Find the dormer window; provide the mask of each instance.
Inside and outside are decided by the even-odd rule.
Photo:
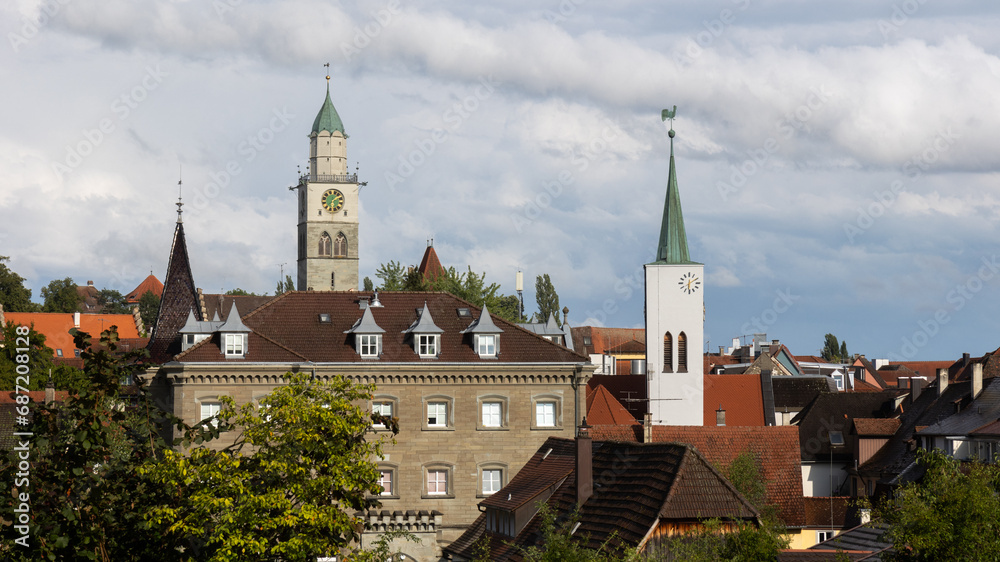
[[[358,353],[363,357],[376,357],[380,354],[381,344],[381,334],[360,334],[357,336],[358,344]]]
[[[478,354],[482,357],[496,357],[497,337],[495,334],[481,334],[476,336],[477,342]]]
[[[427,335],[423,334],[416,337],[418,354],[422,357],[436,357],[438,353],[439,343],[439,335],[435,334]]]
[[[225,334],[225,355],[228,357],[242,357],[245,353],[246,344],[245,343],[245,334]]]

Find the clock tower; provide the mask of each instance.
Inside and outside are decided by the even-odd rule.
[[[653,423],[667,425],[703,425],[704,382],[703,378],[704,298],[704,265],[690,260],[675,169],[672,122],[677,106],[672,110],[664,110],[663,119],[671,118],[669,171],[663,215],[655,262],[645,265],[645,324],[647,363],[648,410],[652,415]]]
[[[331,100],[329,92],[329,76],[327,76],[327,97],[314,121],[310,135],[310,162],[308,172],[300,177],[298,185],[292,188],[298,192],[298,236],[297,289],[301,291],[312,290],[357,290],[359,283],[358,253],[359,247],[359,187],[356,174],[348,174],[346,154],[347,135],[342,122]]]

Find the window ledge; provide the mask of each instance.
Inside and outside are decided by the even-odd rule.
[[[450,493],[446,494],[430,494],[424,493],[421,495],[421,499],[455,499],[455,495]]]
[[[456,428],[449,426],[423,426],[422,429],[424,431],[454,431]]]
[[[530,430],[549,431],[560,431],[564,429],[562,426],[532,426]]]
[[[480,426],[482,425],[476,427],[477,431],[508,431],[511,429],[506,426],[495,427],[491,426]]]

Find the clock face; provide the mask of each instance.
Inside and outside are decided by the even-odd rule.
[[[335,189],[325,191],[322,197],[322,204],[324,208],[331,212],[336,212],[343,208],[345,200],[343,193]]]
[[[701,280],[692,272],[688,272],[680,277],[679,283],[680,289],[687,294],[692,294],[700,288]]]

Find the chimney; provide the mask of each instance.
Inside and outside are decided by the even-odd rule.
[[[94,282],[92,280],[88,280],[87,282],[87,286],[89,287],[93,287],[94,286]]]
[[[643,443],[650,443],[653,441],[652,436],[652,414],[648,412],[644,414],[643,423]]]
[[[963,367],[968,365],[970,361],[970,354],[968,353],[963,353],[962,361],[962,365]]]
[[[584,417],[582,425],[578,429],[576,440],[576,463],[575,468],[577,496],[577,507],[581,508],[591,496],[593,490],[592,441],[589,432],[589,427]]]
[[[917,400],[921,394],[923,382],[923,378],[911,378],[911,402]]]
[[[721,356],[725,355],[725,347],[723,346],[719,346],[719,355]]]
[[[909,384],[910,380],[908,377],[900,377],[898,378],[897,379],[897,384],[898,388],[903,389],[909,388]]]
[[[716,425],[721,427],[726,425],[726,411],[722,408],[720,402],[719,408],[716,412]]]
[[[52,375],[50,370],[48,381],[45,387],[44,393],[44,403],[49,404],[53,402],[55,398],[55,390]]]
[[[983,384],[983,364],[978,362],[972,365],[972,377],[971,398],[974,399],[980,394]]]
[[[567,308],[569,307],[565,307],[562,309],[563,315],[562,324],[566,326],[569,309]]]
[[[73,313],[73,317],[74,327],[76,328],[80,328],[80,314],[79,312],[75,312]]]
[[[948,386],[949,382],[949,373],[947,368],[941,368],[938,372],[938,378],[937,376],[938,386],[938,396],[940,397],[946,390]]]

